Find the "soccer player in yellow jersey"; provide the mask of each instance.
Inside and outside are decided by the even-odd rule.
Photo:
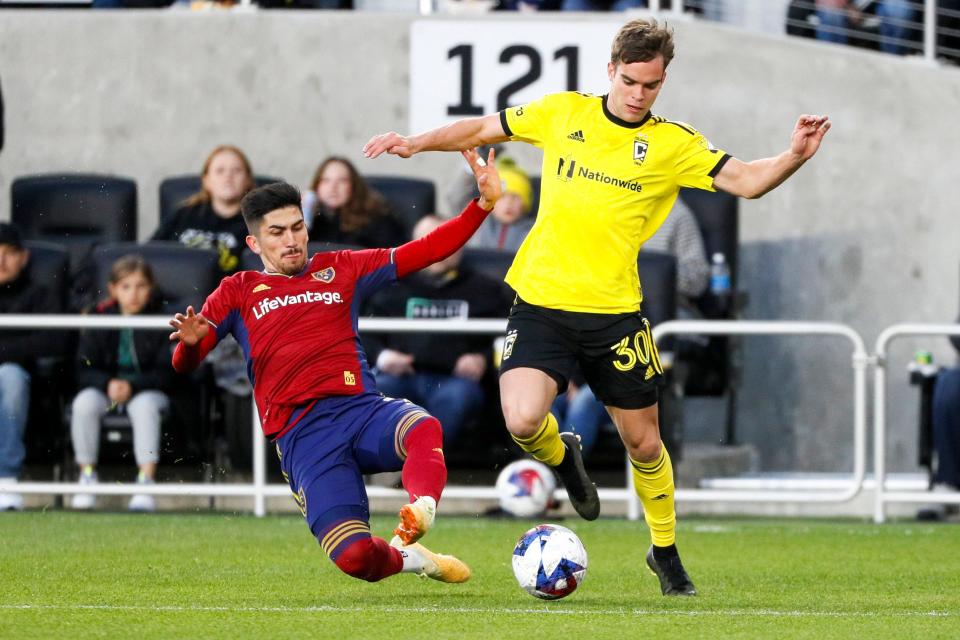
[[[652,20],[635,19],[622,27],[614,39],[608,68],[609,94],[600,97],[574,92],[558,93],[487,116],[464,119],[410,138],[393,132],[374,136],[363,149],[371,159],[385,152],[403,157],[430,150],[452,151],[511,140],[525,141],[543,149],[541,198],[537,222],[519,250],[506,279],[518,295],[509,319],[499,382],[505,423],[515,441],[533,457],[555,468],[579,514],[590,521],[600,514],[596,489],[584,470],[576,436],[560,433],[549,408],[557,393],[565,390],[572,367],[577,363],[616,425],[633,464],[635,489],[642,502],[653,542],[645,562],[658,577],[664,595],[695,595],[696,591],[681,562],[675,543],[674,483],[670,458],[659,437],[657,384],[663,370],[647,322],[640,314],[641,292],[636,265],[639,248],[662,224],[682,187],[719,189],[744,198],[758,198],[779,185],[816,153],[830,125],[827,116],[801,115],[794,128],[788,149],[778,155],[744,163],[719,150],[690,125],[656,116],[650,111],[667,78],[666,69],[674,54],[672,31]]]

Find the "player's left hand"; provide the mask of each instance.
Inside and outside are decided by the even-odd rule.
[[[483,376],[486,370],[486,359],[484,355],[479,353],[468,353],[460,356],[455,364],[453,372],[455,376],[475,381],[479,381]]]
[[[477,181],[477,185],[480,196],[478,204],[484,209],[488,211],[492,210],[496,202],[502,196],[502,185],[500,177],[495,165],[495,150],[491,147],[485,162],[474,148],[460,152],[468,163]]]
[[[397,155],[403,158],[410,158],[415,152],[409,138],[392,131],[387,133],[374,136],[364,145],[363,150],[365,157],[372,159],[377,157],[385,152],[392,155]]]
[[[800,115],[791,138],[791,152],[805,161],[812,157],[818,150],[824,136],[831,126],[828,116],[810,115]]]

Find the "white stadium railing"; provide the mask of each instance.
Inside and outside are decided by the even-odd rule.
[[[876,481],[874,519],[878,523],[884,522],[886,517],[886,504],[890,502],[960,504],[960,492],[940,493],[925,491],[896,491],[888,489],[886,485],[886,403],[887,347],[894,339],[906,336],[960,336],[960,324],[899,324],[887,328],[878,336],[875,347],[874,396],[874,472]]]
[[[876,368],[875,427],[875,468],[877,475],[876,522],[884,520],[884,504],[888,502],[960,502],[960,494],[941,497],[929,492],[895,492],[884,488],[885,424],[885,350],[889,341],[900,335],[960,335],[960,325],[898,325],[885,330],[877,340],[876,358],[869,355],[859,334],[848,326],[836,322],[740,321],[670,321],[658,325],[653,332],[656,341],[668,335],[690,334],[711,335],[784,335],[845,337],[852,343],[853,393],[853,469],[849,480],[807,490],[749,489],[681,489],[677,491],[677,500],[695,502],[847,502],[857,496],[863,487],[866,461],[866,369],[873,364]],[[0,490],[25,494],[69,495],[80,492],[107,495],[131,495],[138,493],[167,496],[252,497],[254,515],[266,515],[266,497],[290,495],[286,484],[268,484],[266,478],[266,440],[262,437],[255,409],[250,430],[253,443],[253,475],[251,483],[191,483],[159,484],[147,487],[131,484],[103,484],[81,487],[75,483],[51,482],[0,483]],[[94,317],[79,315],[10,315],[0,315],[0,329],[113,329],[124,328],[170,330],[167,316],[113,317]],[[359,330],[370,332],[412,332],[501,334],[506,326],[506,320],[420,320],[365,318],[359,320]],[[629,519],[640,518],[641,508],[632,486],[632,477],[628,460],[625,487],[600,489],[600,497],[603,502],[625,502]],[[445,497],[459,499],[497,499],[494,487],[448,486],[444,492]],[[370,498],[405,498],[407,493],[398,489],[372,486],[367,488]],[[567,497],[561,489],[557,497]]]

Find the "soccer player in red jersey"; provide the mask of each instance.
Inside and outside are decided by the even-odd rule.
[[[474,150],[462,152],[476,176],[480,195],[459,214],[423,238],[395,248],[324,252],[307,257],[308,232],[301,212],[299,191],[286,183],[277,183],[253,190],[242,200],[241,210],[249,230],[247,245],[263,259],[263,272],[244,271],[226,278],[206,300],[200,315],[191,307],[171,320],[171,340],[178,341],[172,366],[179,372],[192,371],[220,339],[231,333],[244,351],[265,436],[275,443],[282,471],[307,522],[325,552],[345,574],[373,582],[400,572],[411,572],[445,582],[463,582],[471,576],[469,567],[455,557],[433,553],[417,542],[431,525],[447,475],[443,456],[441,424],[419,406],[378,393],[357,333],[358,310],[363,299],[373,292],[456,252],[475,232],[502,193],[492,150],[486,163]],[[362,475],[399,469],[411,502],[400,510],[400,523],[390,544],[370,534],[368,501]]]

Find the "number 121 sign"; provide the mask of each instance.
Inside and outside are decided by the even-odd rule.
[[[430,20],[413,22],[411,26],[410,85],[410,133],[418,133],[462,118],[494,113],[507,107],[528,102],[548,93],[576,90],[602,94],[609,88],[606,72],[612,38],[620,26],[620,22],[459,21]]]

